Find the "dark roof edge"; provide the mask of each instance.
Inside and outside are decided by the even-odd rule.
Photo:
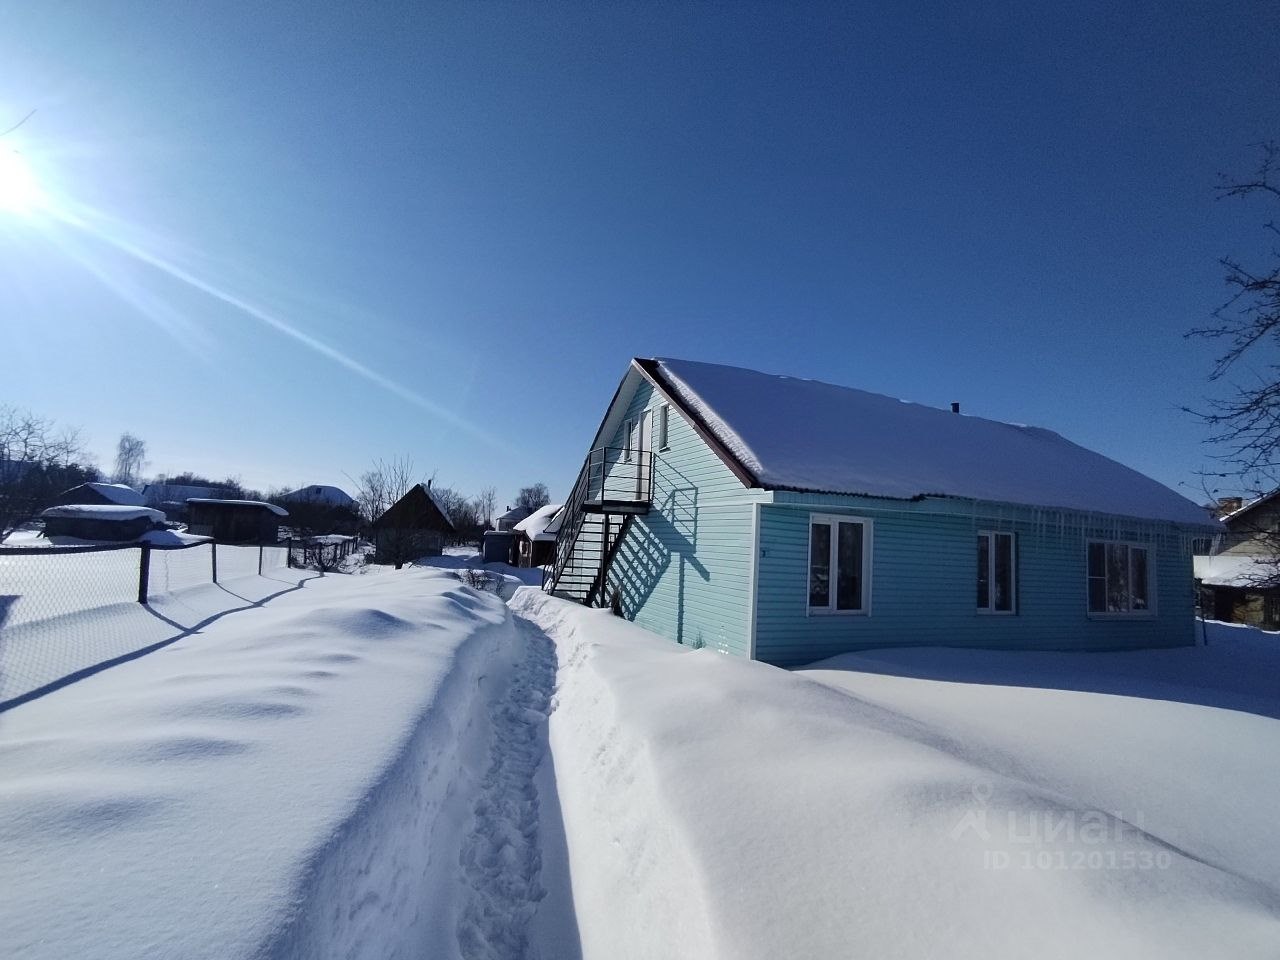
[[[747,488],[765,488],[758,478],[731,452],[700,415],[689,407],[666,383],[656,360],[636,357],[631,361],[666,401],[678,409],[691,424],[699,436]]]

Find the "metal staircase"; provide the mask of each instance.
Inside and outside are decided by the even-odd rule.
[[[603,447],[591,451],[585,461],[564,508],[565,512],[557,537],[553,562],[543,569],[543,590],[591,606],[603,606],[608,600],[608,574],[620,545],[635,517],[649,512],[652,494],[653,453],[648,451]]]

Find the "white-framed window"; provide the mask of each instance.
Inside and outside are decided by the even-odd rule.
[[[809,614],[868,614],[870,607],[870,587],[872,522],[862,518],[812,514],[809,518],[808,608]]]
[[[624,445],[623,459],[628,462],[632,460],[635,447],[635,434],[636,420],[629,418],[624,421],[623,427]]]
[[[979,613],[1006,614],[1016,614],[1017,568],[1016,538],[1013,533],[983,531],[977,534],[977,609]]]
[[[1153,614],[1155,609],[1151,555],[1146,545],[1114,541],[1092,541],[1087,544],[1087,608],[1090,615],[1132,615],[1141,616]]]
[[[670,408],[669,404],[665,403],[659,406],[657,413],[657,428],[658,450],[664,451],[669,449],[669,420]]]

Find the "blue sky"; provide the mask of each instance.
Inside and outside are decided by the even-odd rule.
[[[105,468],[123,429],[147,439],[152,471],[238,474],[251,486],[347,481],[376,457],[405,456],[467,494],[491,482],[505,501],[534,479],[564,496],[629,356],[677,356],[823,379],[984,416],[1047,426],[1197,497],[1205,430],[1179,409],[1206,396],[1213,345],[1182,338],[1225,296],[1218,256],[1263,256],[1265,211],[1213,197],[1215,174],[1252,168],[1250,144],[1280,135],[1280,9],[1270,3],[696,4],[168,4],[44,3],[0,6],[0,128],[37,111],[5,144],[21,151],[64,216],[0,215],[4,379],[0,399],[82,427]]]

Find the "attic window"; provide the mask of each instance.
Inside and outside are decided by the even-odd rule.
[[[658,409],[657,424],[658,444],[658,449],[664,451],[669,449],[669,414],[670,408],[669,404],[664,403]]]
[[[623,426],[624,444],[624,451],[623,455],[624,461],[628,462],[632,460],[635,444],[634,440],[635,420],[628,417],[624,422]]]

